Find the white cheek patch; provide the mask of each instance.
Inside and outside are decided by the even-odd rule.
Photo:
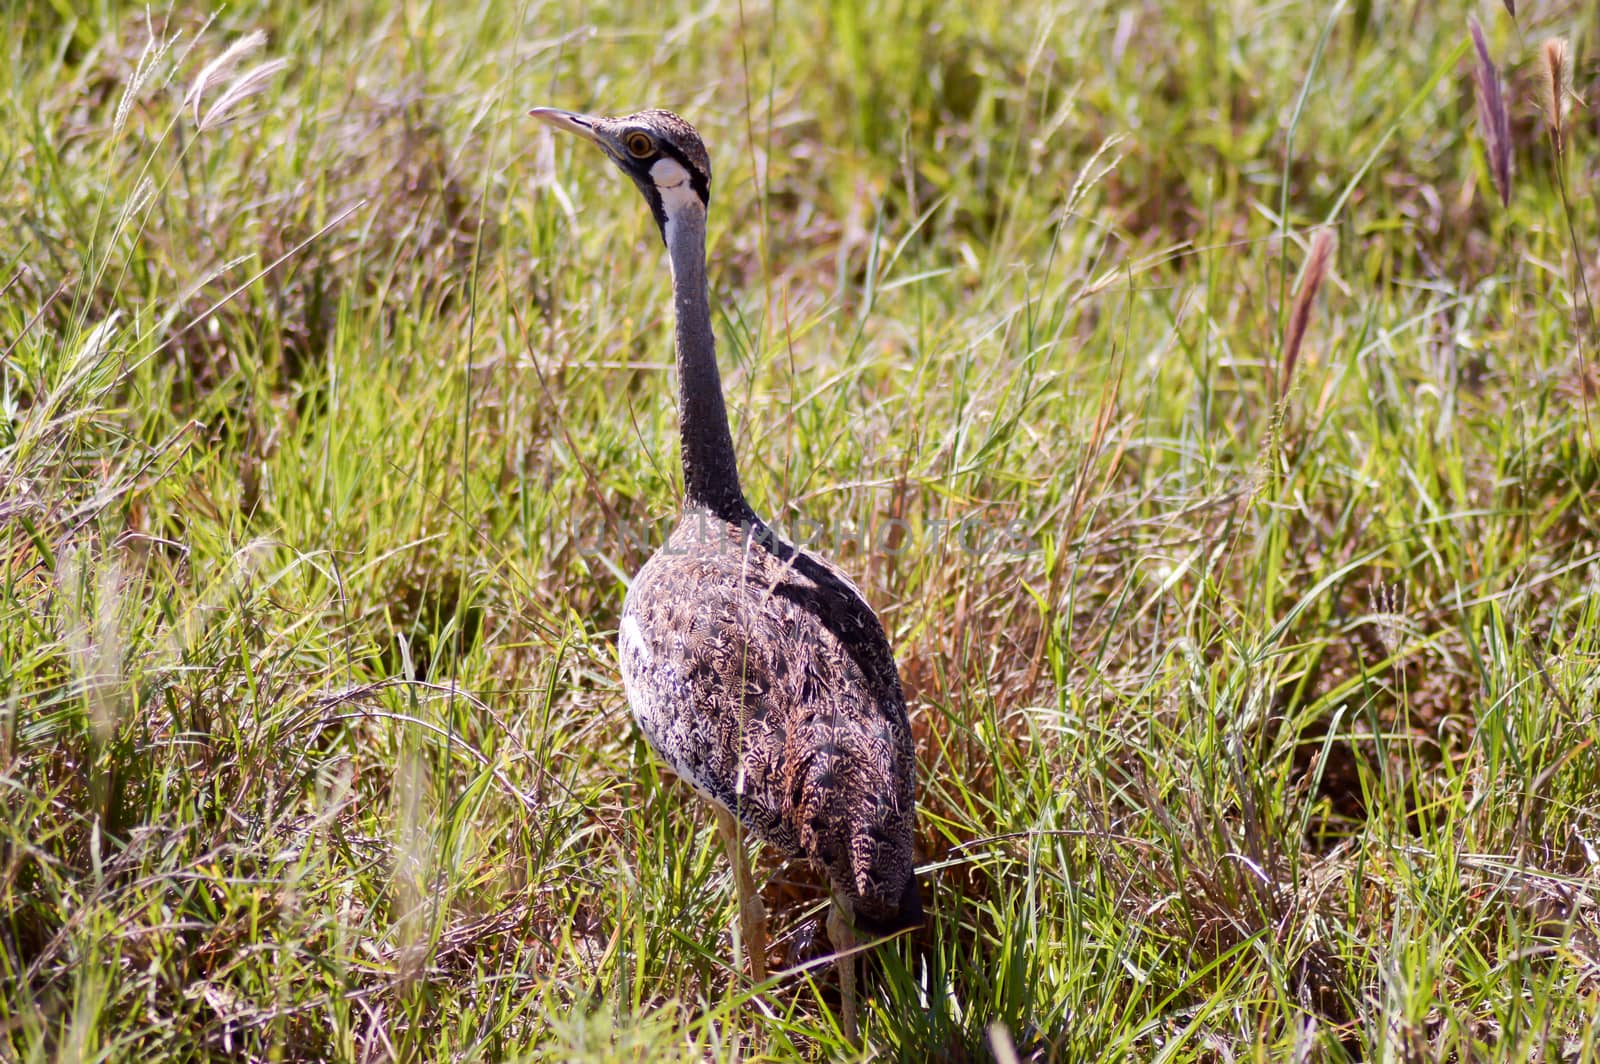
[[[683,165],[669,157],[663,157],[652,164],[649,174],[661,198],[664,210],[669,220],[678,212],[693,206],[702,210],[704,206],[693,187],[689,173]]]

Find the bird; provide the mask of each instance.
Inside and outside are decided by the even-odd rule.
[[[619,622],[618,655],[624,688],[637,725],[659,758],[711,804],[732,868],[738,909],[734,934],[735,966],[742,941],[756,984],[766,981],[766,914],[745,853],[745,832],[752,833],[791,859],[805,858],[824,876],[832,896],[827,928],[839,967],[841,1031],[853,1043],[857,1034],[855,956],[860,932],[879,939],[920,925],[924,917],[913,852],[917,774],[913,741],[896,662],[881,621],[856,585],[834,563],[786,541],[752,509],[742,489],[717,363],[706,270],[706,235],[712,176],[709,155],[697,130],[671,111],[652,109],[622,116],[591,115],[543,106],[530,115],[596,146],[639,188],[665,244],[672,289],[683,493],[678,519],[667,538],[629,584]]]

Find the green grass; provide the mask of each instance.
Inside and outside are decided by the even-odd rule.
[[[878,1058],[1090,1060],[1600,1060],[1600,417],[1593,308],[1580,276],[1597,236],[1592,24],[1551,8],[1475,7],[1505,74],[1516,151],[1510,207],[1500,208],[1475,124],[1464,5],[1089,3],[978,14],[931,3],[242,5],[224,12],[62,2],[7,4],[0,101],[0,1059],[783,1059],[845,1056],[827,966],[797,964],[823,892],[807,869],[762,861],[781,974],[755,989],[730,968],[731,876],[706,811],[653,761],[628,716],[612,646],[625,585],[670,522],[678,497],[667,269],[637,193],[584,145],[552,140],[524,109],[671,106],[696,122],[713,151],[712,282],[731,417],[751,500],[840,560],[883,614],[906,681],[921,770],[918,840],[929,923],[878,954],[863,1021]],[[1557,157],[1535,106],[1540,41],[1570,35],[1581,107]],[[1276,401],[1290,301],[1317,226],[1339,239],[1286,398]],[[268,41],[192,94],[203,67],[254,29]],[[241,75],[280,58],[254,93],[211,112]]]

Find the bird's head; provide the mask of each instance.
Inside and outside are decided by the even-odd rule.
[[[644,110],[631,115],[615,117],[586,115],[553,108],[535,108],[529,115],[594,143],[635,182],[648,203],[664,240],[670,244],[669,226],[686,211],[697,212],[703,217],[709,203],[711,176],[710,161],[703,142],[694,128],[674,113],[663,110]]]

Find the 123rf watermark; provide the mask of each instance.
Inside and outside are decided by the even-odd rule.
[[[865,525],[843,524],[797,519],[777,527],[761,522],[747,522],[733,526],[711,515],[688,512],[672,523],[624,522],[606,529],[612,547],[648,552],[656,548],[699,553],[710,551],[741,552],[753,544],[786,545],[830,557],[873,556],[893,558],[911,554],[956,553],[974,558],[1020,558],[1037,553],[1041,547],[1021,520],[997,521],[977,516],[916,521],[888,518]],[[600,543],[585,544],[585,553],[600,552]]]

